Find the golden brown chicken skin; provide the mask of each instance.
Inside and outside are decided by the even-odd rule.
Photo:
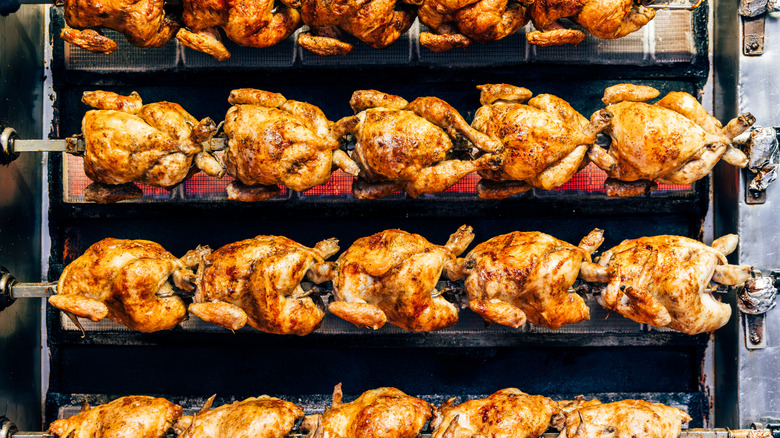
[[[273,397],[264,395],[259,397],[253,397],[211,409],[212,397],[200,412],[193,416],[184,416],[177,422],[176,429],[183,429],[177,438],[243,438],[247,437],[262,438],[283,438],[292,430],[296,421],[304,416],[303,410],[295,404]]]
[[[334,130],[339,137],[352,133],[356,141],[352,157],[361,168],[358,180],[353,184],[353,194],[360,199],[374,199],[383,197],[403,188],[411,197],[417,197],[424,193],[436,193],[446,190],[468,174],[482,169],[495,168],[500,164],[500,142],[470,127],[456,110],[444,101],[434,97],[421,97],[410,103],[401,97],[372,90],[360,90],[353,93],[350,104],[357,114],[337,121]],[[486,153],[478,158],[465,160],[450,158],[455,142],[460,143],[462,147],[475,147]]]
[[[597,438],[607,435],[617,438],[645,437],[652,438],[676,438],[680,436],[682,424],[691,420],[690,416],[680,409],[657,403],[629,399],[616,402],[603,404],[593,404],[571,411],[567,416],[559,438]]]
[[[306,278],[319,284],[330,279],[330,264],[323,260],[338,252],[337,239],[330,239],[319,242],[314,248],[308,248],[288,238],[277,236],[258,236],[254,238],[225,245],[204,258],[205,267],[201,273],[194,301],[189,307],[189,311],[200,318],[234,330],[241,328],[247,323],[258,330],[278,334],[306,335],[316,329],[324,317],[324,313],[302,288],[300,282]]]
[[[426,422],[432,415],[432,406],[423,400],[409,396],[396,388],[386,387],[369,390],[350,403],[341,403],[342,396],[341,383],[334,388],[332,406],[321,415],[307,416],[302,428],[309,431],[312,438],[414,438],[418,436]]]
[[[164,399],[145,396],[127,396],[87,410],[71,417],[54,421],[49,428],[49,432],[60,438],[160,438],[167,433],[173,424],[182,415],[182,407],[172,403]]]
[[[107,317],[134,330],[149,332],[171,329],[186,318],[186,308],[184,303],[173,288],[189,291],[193,289],[194,273],[189,269],[197,264],[198,255],[192,251],[180,260],[156,243],[144,240],[130,240],[106,238],[89,247],[85,253],[69,264],[64,270],[58,282],[57,293],[49,298],[49,303],[53,306],[75,316],[97,321]]]
[[[596,229],[583,239],[578,247],[540,232],[515,232],[495,237],[476,246],[454,269],[458,274],[466,277],[465,284],[469,298],[469,307],[487,320],[516,328],[521,326],[527,321],[552,329],[558,329],[563,325],[590,319],[589,309],[582,297],[569,291],[579,274],[583,261],[591,262],[591,254],[603,241],[603,230]]]
[[[553,415],[557,414],[559,410],[556,402],[544,396],[527,394],[515,388],[507,388],[498,391],[486,398],[472,400],[453,406],[454,399],[445,402],[437,412],[430,425],[434,428],[432,438],[469,438],[477,436],[496,438],[533,438],[541,436],[547,429]]]

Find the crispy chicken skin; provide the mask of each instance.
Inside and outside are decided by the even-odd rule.
[[[197,259],[191,252],[179,260],[158,244],[150,241],[106,238],[89,247],[86,252],[68,265],[59,279],[57,293],[49,298],[49,303],[53,306],[75,316],[97,321],[107,317],[134,330],[149,332],[173,328],[186,318],[186,307],[181,298],[174,293],[173,286],[185,290],[193,290],[191,282],[194,278],[192,261]]]
[[[527,34],[527,39],[530,44],[545,46],[580,43],[586,36],[584,32],[578,30],[566,28],[560,21],[563,17],[571,20],[583,27],[586,31],[602,39],[613,39],[620,38],[640,29],[655,17],[655,10],[641,5],[633,0],[536,0],[529,8],[530,17],[536,30]]]
[[[172,188],[200,169],[214,177],[223,177],[224,169],[203,145],[211,139],[217,130],[216,124],[208,117],[199,122],[176,103],[160,102],[144,105],[136,92],[126,96],[104,91],[84,92],[82,102],[98,109],[88,111],[82,121],[82,132],[85,144],[84,165],[85,174],[95,182],[86,189],[86,200],[102,203],[125,199],[120,194],[130,186],[128,197],[140,197],[141,191],[133,183],[138,182],[157,187]]]
[[[532,93],[527,89],[506,84],[486,84],[480,86],[482,107],[477,110],[471,126],[487,135],[500,140],[503,145],[502,164],[498,170],[486,169],[479,172],[483,178],[478,185],[478,195],[484,199],[499,199],[529,190],[533,187],[549,190],[563,185],[588,162],[586,156],[589,147],[596,142],[596,135],[606,127],[610,118],[607,112],[603,111],[590,122],[562,99],[549,94],[544,94],[531,98]]]
[[[482,43],[500,40],[514,33],[528,22],[529,18],[527,12],[529,0],[423,0],[417,14],[422,23],[432,31],[420,33],[420,44],[435,52],[441,52],[458,47],[468,47],[472,41]]]
[[[269,198],[279,194],[278,183],[294,190],[302,191],[327,182],[333,169],[337,167],[356,177],[360,170],[344,151],[339,149],[340,143],[333,133],[332,125],[319,108],[311,104],[286,99],[281,94],[253,89],[238,89],[232,91],[229,100],[233,106],[227,112],[224,129],[229,139],[229,148],[224,157],[224,163],[229,174],[237,179],[228,186],[228,199],[247,201],[255,201]]]
[[[307,416],[301,428],[309,431],[309,437],[314,438],[414,438],[418,436],[426,422],[432,415],[432,406],[425,401],[405,394],[398,389],[390,387],[379,388],[367,391],[352,402],[341,404],[342,394],[340,383],[334,389],[332,406],[324,414]]]
[[[70,43],[87,50],[107,54],[114,52],[117,48],[116,42],[100,33],[100,28],[112,29],[123,34],[131,44],[139,47],[154,48],[163,46],[172,38],[180,27],[179,23],[166,14],[164,10],[164,0],[64,0],[64,16],[66,23],[70,27],[62,30],[60,36]]]
[[[476,246],[454,269],[458,276],[466,276],[465,285],[469,298],[469,307],[487,320],[516,328],[521,326],[527,321],[552,329],[559,329],[562,325],[590,319],[589,309],[582,297],[575,293],[568,292],[579,274],[583,261],[590,262],[592,253],[603,241],[603,230],[596,229],[583,239],[578,247],[540,232],[515,232],[495,237]]]
[[[301,287],[300,283],[306,277],[318,283],[329,280],[330,264],[323,260],[338,252],[339,247],[336,239],[330,239],[319,242],[314,248],[308,248],[288,238],[276,236],[258,236],[254,238],[225,245],[204,258],[204,270],[198,272],[199,282],[194,301],[189,307],[189,311],[200,318],[234,330],[241,328],[246,324],[265,332],[279,334],[305,335],[317,329],[325,314]]]
[[[182,414],[182,407],[172,403],[164,399],[145,396],[125,396],[106,404],[89,409],[71,417],[54,421],[49,428],[49,432],[60,438],[160,438],[169,431],[172,425]]]
[[[682,424],[691,420],[690,416],[680,409],[657,403],[628,399],[616,402],[603,404],[590,404],[571,411],[566,417],[564,426],[558,438],[598,438],[606,436],[617,438],[645,437],[650,438],[676,438],[680,436]]]
[[[262,438],[284,438],[292,429],[296,421],[304,416],[303,410],[295,404],[272,397],[264,395],[259,397],[253,397],[211,409],[212,397],[200,412],[193,416],[183,416],[175,427],[183,429],[177,438],[243,438],[247,437]]]
[[[551,399],[538,395],[529,395],[515,388],[507,388],[498,391],[486,398],[467,401],[452,407],[454,399],[445,402],[437,412],[430,425],[435,429],[431,438],[465,438],[480,437],[503,438],[535,438],[540,436],[547,430],[552,416],[558,413],[558,404]]]
[[[706,288],[713,282],[728,285],[740,285],[751,277],[751,267],[744,265],[729,265],[725,256],[735,250],[738,239],[736,235],[728,235],[716,240],[711,247],[682,236],[663,235],[622,241],[619,245],[604,252],[596,265],[590,264],[582,269],[581,274],[586,280],[607,283],[597,298],[601,305],[635,321],[659,327],[663,326],[692,335],[716,330],[727,323],[731,314],[730,306],[717,300]]]
[[[456,110],[444,101],[434,97],[421,97],[409,103],[403,98],[373,90],[359,90],[354,93],[349,103],[357,115],[343,118],[336,123],[334,130],[339,138],[351,133],[356,141],[352,157],[361,168],[358,180],[353,184],[353,194],[360,199],[374,199],[386,196],[402,188],[412,197],[417,197],[424,193],[436,193],[446,190],[468,174],[478,170],[496,168],[500,163],[500,142],[470,127]],[[478,158],[471,160],[452,159],[450,155],[454,147],[454,142],[487,152]]]
[[[230,53],[222,43],[217,27],[221,27],[229,39],[242,46],[264,48],[272,46],[289,37],[302,25],[299,10],[291,7],[288,1],[266,0],[240,0],[232,1],[210,0],[182,0],[183,9],[182,18],[186,27],[178,31],[176,37],[185,46],[208,54],[221,61],[230,57]]]
[[[610,136],[612,141],[607,150],[593,144],[588,153],[589,158],[608,174],[609,178],[605,184],[608,196],[631,196],[644,193],[654,188],[653,180],[670,184],[689,184],[706,176],[721,158],[730,164],[740,167],[747,166],[747,158],[742,152],[732,146],[733,139],[746,130],[756,121],[748,112],[732,120],[724,127],[706,111],[692,95],[681,92],[671,92],[653,105],[643,102],[659,95],[658,91],[650,87],[630,84],[619,84],[605,90],[604,101],[612,118],[604,132]]]

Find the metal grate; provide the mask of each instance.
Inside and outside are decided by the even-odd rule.
[[[295,61],[295,43],[297,36],[297,31],[293,36],[273,46],[261,49],[241,46],[224,37],[222,40],[224,45],[231,54],[230,58],[224,61],[219,61],[207,54],[186,47],[181,45],[182,58],[184,66],[190,68],[213,68],[217,67],[230,68],[258,68],[281,67],[291,67]]]
[[[63,174],[64,200],[71,203],[81,203],[86,202],[84,194],[84,189],[93,182],[85,175],[83,167],[83,158],[67,155],[65,157],[66,163]],[[142,184],[137,184],[143,191],[142,198],[125,202],[158,202],[169,201],[175,198],[175,189],[170,191],[162,188],[149,186]]]
[[[227,185],[235,179],[227,174],[221,179],[210,177],[201,172],[184,182],[184,198],[188,200],[227,200],[226,189]],[[285,187],[281,187],[280,194],[270,200],[283,200],[290,198],[290,191]]]
[[[174,68],[178,62],[179,50],[177,41],[171,41],[161,48],[140,48],[129,43],[122,33],[106,29],[103,34],[115,41],[118,47],[116,51],[109,55],[91,52],[67,43],[64,44],[65,62],[66,68],[71,70],[92,71],[154,71]]]
[[[320,56],[298,47],[302,65],[310,66],[324,66],[347,67],[351,65],[406,65],[413,61],[412,52],[413,44],[417,43],[419,27],[416,20],[409,31],[402,35],[391,45],[383,49],[375,49],[347,34],[342,32],[343,40],[354,45],[353,52],[343,56]],[[306,31],[305,27],[302,31]]]

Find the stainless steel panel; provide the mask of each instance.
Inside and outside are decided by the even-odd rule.
[[[43,135],[41,127],[42,104],[44,7],[40,5],[25,5],[16,13],[0,19],[0,120],[8,122],[23,138],[39,138]],[[0,314],[0,409],[6,406],[6,415],[22,429],[38,429],[42,426],[41,415],[40,361],[41,357],[40,326],[42,299],[26,299],[17,301]],[[40,260],[41,174],[41,153],[28,153],[7,166],[0,166],[0,264],[8,268],[17,279],[24,281],[39,281],[41,276]]]

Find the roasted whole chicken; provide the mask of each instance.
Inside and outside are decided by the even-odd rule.
[[[360,170],[344,151],[339,149],[340,143],[333,133],[332,124],[315,105],[286,99],[281,94],[252,89],[238,89],[231,92],[229,102],[233,105],[227,113],[224,128],[229,140],[229,147],[223,158],[228,173],[237,179],[228,186],[228,199],[243,201],[256,201],[271,198],[279,193],[278,183],[300,192],[328,181],[333,168],[338,167],[356,177]]]
[[[426,422],[432,415],[432,406],[424,400],[409,396],[398,389],[390,387],[379,388],[367,391],[352,402],[341,404],[342,396],[341,383],[334,388],[332,406],[321,415],[308,415],[300,428],[310,431],[311,438],[414,438],[418,436]]]
[[[87,50],[107,54],[114,52],[117,48],[117,43],[103,34],[100,29],[105,28],[114,30],[123,34],[131,44],[139,47],[156,48],[164,46],[176,33],[181,25],[164,11],[164,0],[64,0],[64,16],[66,23],[71,28],[64,28],[59,36],[66,41]]]
[[[733,139],[746,130],[756,121],[748,112],[732,120],[724,127],[704,109],[692,95],[681,92],[671,92],[653,105],[644,102],[659,95],[658,91],[650,87],[630,84],[620,84],[606,89],[603,100],[612,116],[611,122],[604,132],[611,137],[611,146],[606,150],[594,144],[587,155],[597,166],[606,171],[609,177],[604,185],[609,196],[632,196],[645,193],[655,188],[654,180],[670,184],[687,184],[705,177],[721,158],[733,166],[744,167],[748,164],[744,153],[732,146]]]
[[[456,256],[462,254],[474,238],[471,227],[463,225],[451,236],[445,246],[433,245],[422,236],[395,229],[388,230],[358,239],[336,260],[337,272],[333,280],[335,301],[329,304],[330,312],[360,327],[380,328],[387,322],[410,331],[429,331],[441,329],[456,324],[458,317],[458,308],[440,295],[437,285],[443,271],[447,272],[456,265]]]
[[[529,7],[530,18],[536,30],[527,34],[527,39],[530,44],[545,46],[568,44],[578,44],[585,39],[586,34],[582,31],[568,28],[563,25],[560,20],[565,18],[573,21],[590,33],[602,39],[613,39],[620,38],[640,29],[655,17],[655,10],[644,6],[633,0],[536,0]]]
[[[430,425],[435,429],[431,438],[465,438],[480,437],[503,438],[534,438],[542,436],[550,424],[552,416],[558,413],[558,404],[551,399],[538,395],[529,395],[515,388],[507,388],[498,391],[486,398],[470,400],[453,407],[454,398],[445,402],[435,415]]]
[[[478,185],[478,196],[484,199],[499,199],[529,190],[533,187],[549,190],[564,184],[587,163],[586,156],[589,147],[596,142],[596,135],[609,124],[610,114],[603,110],[595,115],[591,123],[564,100],[549,94],[542,94],[530,99],[527,104],[522,104],[533,95],[528,89],[505,84],[488,84],[477,87],[482,91],[480,99],[482,107],[477,110],[472,125],[477,130],[503,142],[502,165],[498,170],[489,169],[479,170],[482,179]]]
[[[182,0],[183,9],[182,18],[186,27],[179,30],[175,37],[185,46],[208,54],[221,61],[230,57],[230,53],[222,43],[217,28],[221,26],[229,39],[242,46],[265,48],[272,46],[289,37],[302,25],[299,10],[290,7],[290,1],[280,0],[240,0],[234,1]]]
[[[73,317],[84,317],[96,322],[106,317],[134,330],[151,332],[173,328],[186,318],[186,306],[175,290],[192,291],[195,275],[190,268],[197,265],[202,253],[192,250],[179,260],[158,244],[150,241],[106,238],[89,247],[86,252],[68,265],[64,270],[59,280],[56,294],[49,297],[49,303]]]
[[[416,0],[296,0],[300,5],[302,21],[311,29],[298,35],[298,44],[306,50],[321,56],[346,55],[355,48],[352,44],[341,40],[342,31],[352,35],[375,49],[385,48],[393,43],[410,28],[415,18]]]
[[[727,323],[731,314],[730,306],[715,299],[711,292],[712,283],[723,285],[740,285],[752,276],[752,267],[745,265],[729,265],[725,256],[735,250],[739,238],[732,234],[716,239],[710,247],[687,237],[665,235],[626,240],[617,246],[604,252],[596,264],[585,264],[580,275],[587,281],[607,283],[597,298],[601,305],[637,322],[649,324],[656,327],[668,327],[681,332],[693,335],[718,329]]]
[[[182,415],[182,407],[172,403],[164,399],[145,396],[125,396],[108,403],[90,409],[87,405],[82,412],[71,417],[54,421],[50,426],[49,433],[62,438],[90,438],[94,437],[107,438],[161,438],[166,434],[173,424]]]
[[[441,52],[458,47],[467,47],[474,41],[481,43],[496,41],[504,38],[514,33],[528,22],[529,18],[527,12],[528,4],[534,0],[459,0],[455,1],[439,0],[423,0],[418,10],[418,16],[422,24],[430,28],[432,32],[420,32],[420,44],[435,52]]]
[[[252,397],[226,405],[211,409],[214,397],[210,398],[201,410],[195,416],[184,416],[176,423],[175,428],[179,431],[178,438],[243,438],[247,437],[262,438],[284,438],[293,428],[297,420],[304,417],[304,412],[300,407],[292,403],[264,395],[259,397]]]
[[[606,436],[617,438],[645,437],[650,438],[677,438],[681,435],[682,424],[691,420],[690,416],[680,409],[657,403],[629,399],[616,402],[603,404],[597,403],[587,403],[577,409],[571,410],[566,416],[559,438],[600,438]]]
[[[217,125],[208,117],[199,122],[176,103],[160,102],[144,105],[139,95],[133,91],[128,97],[105,91],[84,92],[82,102],[98,110],[88,110],[82,121],[82,133],[85,143],[84,166],[85,173],[94,183],[87,187],[85,192],[87,200],[102,203],[141,197],[143,193],[133,182],[171,189],[201,169],[211,176],[220,177],[224,175],[224,168],[211,153],[208,143],[217,131]]]
[[[497,168],[500,164],[501,143],[470,127],[456,110],[444,101],[434,97],[420,97],[410,103],[398,96],[387,94],[374,90],[361,90],[354,92],[349,104],[357,114],[337,121],[334,130],[339,137],[350,134],[356,139],[352,157],[361,168],[359,178],[353,185],[353,194],[360,199],[374,199],[384,197],[402,188],[413,198],[425,193],[437,193],[445,190],[470,173],[478,170]],[[454,142],[488,152],[474,160],[463,160],[451,158]]]
[[[478,245],[463,259],[457,259],[452,277],[466,277],[465,284],[469,299],[469,308],[487,320],[515,328],[522,326],[527,321],[552,329],[558,329],[563,325],[589,319],[590,315],[589,309],[582,297],[569,291],[579,274],[582,263],[591,261],[591,255],[603,241],[603,230],[595,229],[576,246],[539,232],[515,232],[495,237]]]
[[[194,301],[189,307],[190,312],[202,319],[235,330],[247,324],[266,333],[304,335],[316,330],[325,314],[301,286],[301,282],[305,277],[318,284],[330,279],[331,265],[323,260],[338,252],[339,247],[337,239],[327,239],[316,244],[314,248],[308,248],[288,238],[276,236],[258,236],[254,238],[228,244],[205,256],[203,269],[198,272],[199,279]]]

